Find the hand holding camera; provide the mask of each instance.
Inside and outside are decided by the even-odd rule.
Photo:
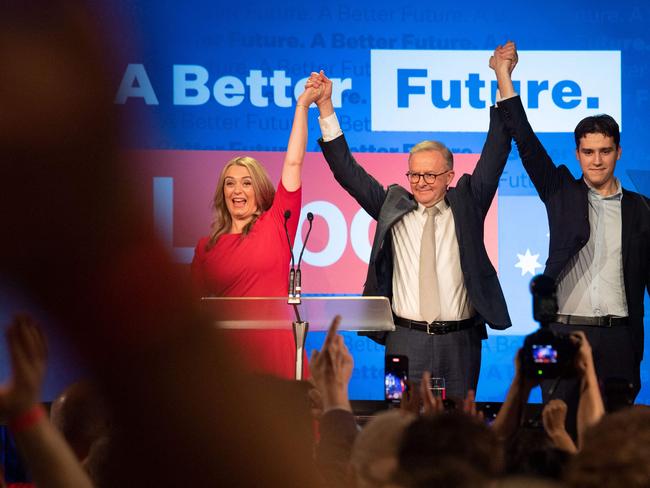
[[[578,371],[576,361],[584,336],[557,333],[550,329],[549,324],[554,321],[558,310],[555,282],[549,277],[542,275],[537,275],[531,282],[530,289],[533,296],[533,318],[540,323],[540,329],[525,338],[520,358],[523,373],[525,377],[536,378],[540,380],[574,376]]]
[[[592,349],[583,331],[576,331],[571,334],[571,338],[578,344],[578,350],[576,356],[575,365],[576,369],[580,376],[584,376],[593,372],[595,375],[595,368],[593,360]]]

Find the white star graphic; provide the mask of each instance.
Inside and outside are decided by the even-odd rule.
[[[533,277],[536,273],[536,268],[542,268],[542,265],[538,262],[539,254],[532,254],[528,248],[524,254],[517,254],[519,261],[514,266],[521,269],[521,276],[523,276],[527,273],[530,273]]]

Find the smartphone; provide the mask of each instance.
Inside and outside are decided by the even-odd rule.
[[[385,395],[386,402],[392,404],[400,404],[407,387],[408,373],[408,358],[403,355],[385,355],[385,373],[384,377]]]

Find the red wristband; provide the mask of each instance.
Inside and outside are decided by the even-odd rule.
[[[13,434],[17,434],[27,430],[36,425],[39,421],[45,417],[45,411],[41,404],[35,404],[34,406],[9,420],[8,427]]]

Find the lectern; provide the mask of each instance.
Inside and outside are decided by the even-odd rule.
[[[307,330],[324,331],[328,329],[334,316],[339,314],[342,318],[339,330],[350,331],[395,331],[389,300],[385,297],[331,296],[308,297],[302,296],[298,303],[288,303],[287,297],[202,297],[202,305],[214,319],[215,325],[225,329],[274,329],[285,330],[291,328],[294,334],[296,350],[296,366],[295,375],[298,380],[302,379],[303,354]]]

